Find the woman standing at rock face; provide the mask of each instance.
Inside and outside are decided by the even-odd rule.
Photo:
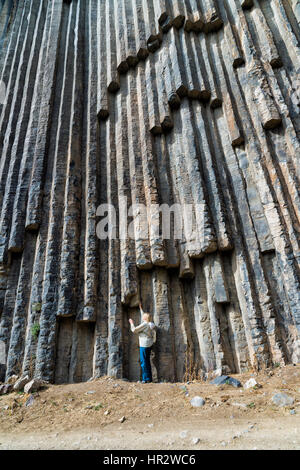
[[[142,383],[148,383],[152,382],[152,375],[150,359],[151,349],[156,340],[156,336],[155,325],[151,320],[151,315],[144,312],[140,302],[139,306],[141,313],[143,322],[139,326],[135,327],[132,319],[129,319],[129,324],[130,322],[132,332],[139,335],[140,359],[141,366],[142,372]]]

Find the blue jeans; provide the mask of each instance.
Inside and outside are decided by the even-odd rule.
[[[142,380],[146,382],[152,382],[152,376],[151,365],[150,361],[151,347],[140,347],[140,361],[142,372]]]

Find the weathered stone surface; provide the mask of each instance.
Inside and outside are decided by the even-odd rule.
[[[193,397],[190,401],[192,407],[197,407],[195,408],[201,407],[205,405],[205,401],[202,397],[196,396],[197,397]]]
[[[0,364],[0,382],[4,382],[6,373],[6,365],[4,364]]]
[[[254,3],[254,1],[252,0],[241,0],[241,2],[240,2],[243,9],[248,9],[253,7]]]
[[[43,387],[47,385],[47,382],[43,380],[37,379],[33,379],[30,382],[26,383],[25,387],[24,385],[24,392],[28,394],[35,392],[39,390]]]
[[[27,400],[26,399],[25,406],[28,407],[29,407],[33,405],[34,403],[34,396],[32,395],[31,394]]]
[[[13,390],[17,392],[23,390],[26,384],[30,382],[30,379],[28,375],[27,376],[19,378],[15,383],[13,388],[15,389]]]
[[[299,89],[299,1],[217,0],[71,0],[22,0],[14,2],[2,0],[0,12],[0,77],[6,88],[6,98],[0,110],[0,381],[16,375],[56,382],[77,382],[104,375],[139,380],[138,344],[128,330],[128,318],[140,319],[137,307],[140,300],[153,315],[159,328],[152,358],[154,377],[160,381],[205,377],[212,373],[227,374],[300,361],[300,335],[299,229],[300,225],[299,162],[300,146]],[[133,225],[134,239],[98,240],[99,204],[111,204],[118,210],[114,225],[118,236],[120,229],[119,217],[131,204],[147,206],[146,216],[139,207]],[[159,229],[160,220],[150,209],[150,205],[190,205],[191,212],[184,229],[191,227],[193,219],[202,220],[198,236],[188,229],[179,241],[173,234],[165,241]],[[139,222],[144,217],[150,233],[144,238],[139,234]]]
[[[9,393],[12,392],[13,388],[14,387],[10,384],[2,384],[4,385],[0,385],[0,395],[4,395]]]
[[[14,384],[18,381],[18,377],[17,375],[13,375],[9,377],[6,381],[6,383],[14,386]]]
[[[279,407],[290,406],[294,404],[294,398],[285,393],[276,393],[272,398],[272,402]]]
[[[238,380],[228,376],[224,375],[221,376],[216,378],[210,382],[211,384],[219,386],[222,385],[231,385],[235,387],[236,388],[238,388],[242,386],[240,382]]]

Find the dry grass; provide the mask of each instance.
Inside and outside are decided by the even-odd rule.
[[[100,428],[115,424],[119,425],[119,419],[124,415],[127,421],[152,422],[170,419],[175,416],[179,419],[199,415],[208,419],[229,418],[234,412],[235,416],[253,416],[258,415],[271,416],[290,412],[286,410],[279,409],[272,405],[271,398],[276,391],[284,390],[294,396],[296,409],[300,412],[300,366],[288,366],[257,374],[233,375],[244,383],[253,375],[263,387],[255,390],[236,389],[227,385],[217,387],[205,382],[196,380],[190,381],[195,376],[192,368],[188,374],[190,384],[143,384],[126,382],[105,377],[88,383],[61,385],[51,385],[46,389],[34,394],[34,404],[28,408],[25,404],[29,397],[27,395],[14,393],[0,398],[0,430],[7,432],[49,430],[65,430],[78,429],[90,426]],[[190,399],[198,394],[206,400],[206,404],[203,408],[195,409],[190,406]]]

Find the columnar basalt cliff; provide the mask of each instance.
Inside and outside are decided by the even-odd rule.
[[[141,298],[144,310],[150,310],[159,329],[152,363],[157,380],[181,380],[191,371],[200,376],[212,371],[231,373],[300,361],[300,144],[299,84],[300,60],[299,1],[285,0],[0,0],[0,77],[6,88],[5,102],[0,105],[0,266],[0,342],[2,346],[2,373],[7,379],[13,374],[28,374],[58,383],[83,381],[106,374],[135,380],[139,378],[137,339],[128,331],[128,319],[140,320],[138,304]],[[122,197],[127,197],[127,204],[190,204],[203,207],[203,231],[200,244],[193,239],[165,240],[157,235],[149,218],[149,238],[100,240],[96,234],[98,205],[108,202],[121,210]]]

